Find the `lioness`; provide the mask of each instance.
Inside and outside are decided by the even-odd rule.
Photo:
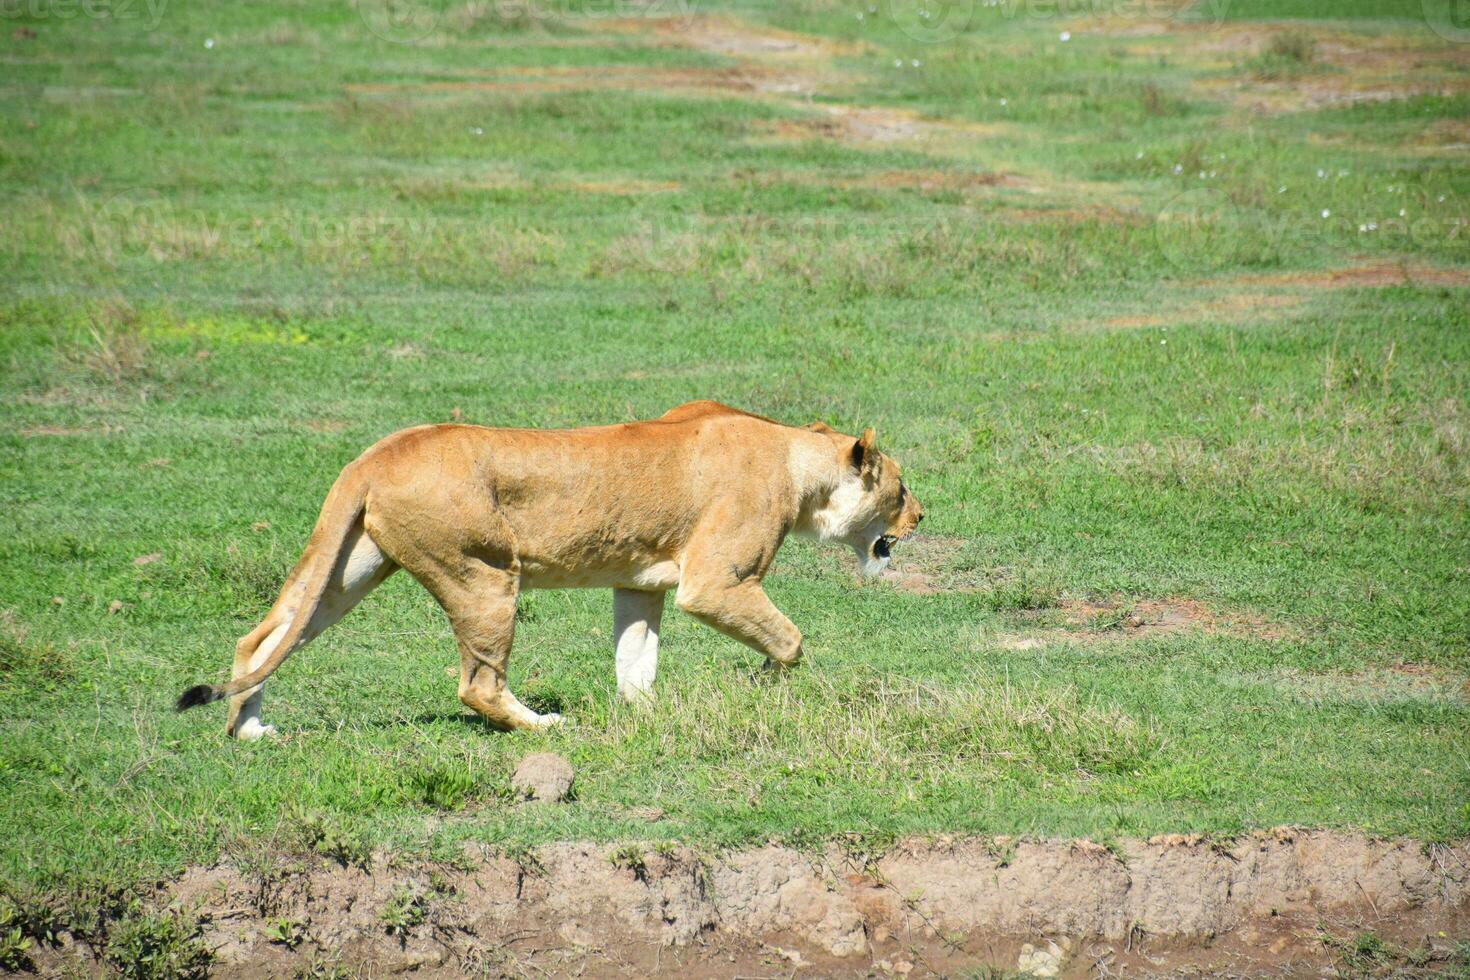
[[[538,714],[521,703],[506,685],[517,598],[523,589],[612,587],[617,690],[631,701],[651,694],[665,591],[674,588],[677,607],[768,657],[768,665],[791,666],[802,656],[802,634],[766,597],[761,582],[788,531],[846,543],[856,550],[862,572],[874,576],[888,563],[891,543],[913,532],[923,510],[901,481],[899,466],[876,449],[871,428],[856,440],[819,423],[794,428],[707,400],[679,406],[655,421],[566,430],[504,429],[455,424],[414,427],[389,435],[346,466],[328,494],[307,547],[266,618],[237,644],[231,682],[191,687],[180,696],[177,710],[231,697],[226,733],[247,740],[275,732],[260,720],[263,681],[295,650],[329,627],[399,567],[406,568],[447,611],[461,654],[460,699],[498,729],[537,728],[560,722],[559,714]]]

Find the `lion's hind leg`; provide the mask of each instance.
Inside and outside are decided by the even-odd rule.
[[[297,644],[298,648],[335,623],[397,568],[359,525],[350,532],[323,594]],[[263,621],[237,644],[232,679],[242,677],[257,669],[268,660],[300,613],[302,585],[294,575],[285,585],[275,605]],[[230,735],[243,740],[253,740],[275,733],[274,726],[262,724],[260,718],[263,689],[263,683],[231,698],[226,730]]]
[[[483,717],[491,726],[505,731],[545,728],[563,721],[556,713],[539,714],[521,703],[508,686],[507,667],[514,634],[517,582],[511,574],[486,566],[474,575],[474,584],[460,596],[440,600],[449,616],[461,654],[461,671],[458,692],[461,702]]]
[[[425,498],[443,512],[458,512],[453,524],[376,521],[370,514],[369,527],[391,557],[412,574],[434,597],[448,615],[461,655],[460,700],[493,726],[505,730],[542,728],[562,721],[560,715],[536,713],[518,700],[508,687],[507,666],[514,637],[515,613],[520,577],[514,532],[490,501],[459,497],[444,501],[434,500],[435,487],[424,488],[412,506],[419,512],[429,509]],[[406,506],[403,501],[394,501],[395,506]]]

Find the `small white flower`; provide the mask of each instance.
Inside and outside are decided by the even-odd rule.
[[[1206,175],[1204,171],[1200,171],[1198,174],[1198,179],[1205,179]]]
[[[1135,160],[1141,160],[1143,157],[1143,151],[1138,151],[1135,155]]]
[[[1365,233],[1368,229],[1366,224],[1360,223],[1358,229],[1359,233]]]
[[[999,106],[1007,106],[1008,100],[1004,97],[999,99]]]
[[[1226,156],[1224,153],[1220,153],[1218,157],[1218,159],[1222,161],[1225,160]]]
[[[1437,196],[1437,202],[1442,203],[1446,200],[1446,196],[1442,194]]]
[[[894,68],[901,68],[903,64],[902,59],[894,59]]]
[[[1070,31],[1062,31],[1059,35],[1059,41],[1064,43],[1070,40],[1071,36]]]
[[[1212,179],[1217,176],[1217,171],[1213,170],[1209,172],[1209,177]]]
[[[918,59],[912,59],[910,63],[912,67],[918,68],[921,64],[921,61]]]
[[[1277,194],[1284,194],[1288,188],[1284,185],[1278,187]]]
[[[866,11],[870,14],[874,14],[878,11],[876,5],[869,5]]]
[[[1159,345],[1164,345],[1168,344],[1166,339],[1161,339],[1159,343],[1161,344]]]
[[[1330,217],[1330,210],[1324,208],[1321,212],[1321,218],[1325,219]]]
[[[862,11],[858,11],[856,15],[856,20],[861,21],[864,19],[865,15]]]
[[[1316,172],[1317,178],[1321,179],[1325,178],[1326,174],[1324,170],[1319,168]]]
[[[1172,169],[1172,172],[1176,175],[1182,173],[1182,164],[1175,164]]]
[[[1397,214],[1401,217],[1406,217],[1406,209],[1400,208]]]
[[[471,129],[471,133],[478,136],[483,134],[484,130],[480,127],[474,127]]]
[[[215,42],[213,38],[209,38],[204,40],[204,47],[207,49],[211,49],[215,46]]]
[[[1373,232],[1377,230],[1378,226],[1377,222],[1369,222],[1367,227],[1369,232]]]

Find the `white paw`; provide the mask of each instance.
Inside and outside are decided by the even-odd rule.
[[[567,720],[560,714],[555,712],[538,715],[533,724],[536,729],[546,729],[567,723]]]
[[[272,725],[263,725],[258,719],[250,718],[237,727],[235,737],[244,741],[253,741],[268,736],[273,736],[277,734],[277,729]]]

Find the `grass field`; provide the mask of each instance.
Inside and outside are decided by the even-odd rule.
[[[369,3],[135,4],[106,17],[39,1],[5,9],[0,116],[0,798],[0,879],[15,889],[126,883],[308,832],[407,853],[451,853],[467,838],[514,847],[554,839],[676,839],[707,844],[949,831],[1109,837],[1304,824],[1444,840],[1470,832],[1470,225],[1470,46],[1428,29],[1417,5],[1262,0],[1193,8],[974,4],[962,25],[912,6],[825,0],[684,8],[428,6],[404,21]],[[767,588],[807,636],[804,669],[770,683],[751,653],[670,610],[655,713],[615,704],[607,592],[534,593],[523,604],[511,676],[526,701],[576,718],[566,730],[507,737],[477,726],[455,700],[455,651],[444,616],[401,574],[276,674],[264,702],[281,738],[243,745],[223,737],[224,710],[169,711],[184,685],[225,677],[235,642],[268,608],[339,468],[386,432],[431,420],[556,427],[645,418],[692,398],[714,398],[792,422],[874,427],[928,511],[922,537],[896,553],[893,580],[858,585],[847,556],[790,541]],[[563,752],[578,769],[576,801],[550,810],[506,804],[514,760],[540,749]]]

